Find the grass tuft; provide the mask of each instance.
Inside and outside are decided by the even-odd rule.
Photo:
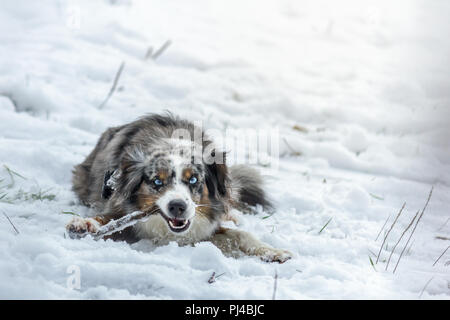
[[[14,192],[10,190],[15,186],[16,182],[15,177],[18,177],[25,180],[29,180],[27,178],[3,164],[3,166],[8,174],[10,182],[7,184],[1,184],[6,179],[2,178],[0,180],[0,202],[12,204],[19,201],[42,201],[46,200],[48,201],[52,201],[56,198],[56,194],[51,193],[51,188],[47,189],[43,189],[38,186],[38,191],[25,191],[21,188],[17,191]]]

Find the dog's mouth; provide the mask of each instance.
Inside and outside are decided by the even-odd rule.
[[[161,215],[166,221],[170,230],[175,233],[179,233],[184,231],[188,229],[190,226],[191,221],[187,219],[174,218],[170,218],[165,215],[164,213],[160,212]]]

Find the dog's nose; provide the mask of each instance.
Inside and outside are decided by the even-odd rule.
[[[187,207],[185,202],[182,200],[173,200],[169,202],[168,207],[169,212],[174,216],[172,217],[178,217],[182,215],[185,211]]]

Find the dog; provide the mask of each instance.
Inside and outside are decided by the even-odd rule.
[[[233,220],[230,211],[234,208],[246,213],[255,211],[258,206],[266,210],[274,210],[264,190],[262,178],[255,169],[242,165],[226,166],[226,152],[217,150],[212,140],[200,129],[192,123],[168,113],[163,115],[151,114],[124,125],[107,129],[101,136],[94,149],[82,163],[76,166],[73,171],[73,190],[83,204],[93,208],[99,215],[88,218],[75,217],[65,228],[72,233],[96,233],[101,226],[135,211],[149,212],[148,219],[109,236],[114,240],[123,240],[131,243],[144,239],[148,239],[158,246],[174,241],[181,245],[191,245],[203,241],[210,241],[220,249],[224,255],[237,258],[245,255],[260,257],[263,261],[283,263],[293,256],[286,250],[276,249],[258,240],[251,234],[234,228],[226,228],[222,226],[222,221]]]

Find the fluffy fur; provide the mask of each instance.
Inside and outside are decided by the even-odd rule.
[[[242,230],[221,228],[221,221],[229,219],[231,208],[236,208],[245,212],[251,212],[257,205],[269,211],[273,209],[262,186],[262,180],[258,172],[251,168],[242,165],[230,167],[226,165],[225,153],[215,149],[213,142],[202,132],[199,142],[194,138],[199,131],[191,122],[167,114],[146,116],[126,125],[110,128],[103,133],[94,149],[84,162],[76,166],[73,172],[73,189],[83,203],[95,209],[99,214],[92,218],[75,218],[67,225],[67,229],[73,232],[95,232],[101,225],[135,211],[139,210],[152,213],[150,218],[112,236],[116,240],[136,241],[142,239],[149,239],[160,246],[174,240],[181,245],[193,244],[200,241],[211,241],[228,256],[255,255],[266,261],[284,262],[292,256],[289,252],[272,248]],[[178,136],[180,132],[185,133],[183,137]],[[205,154],[205,150],[211,151]]]

